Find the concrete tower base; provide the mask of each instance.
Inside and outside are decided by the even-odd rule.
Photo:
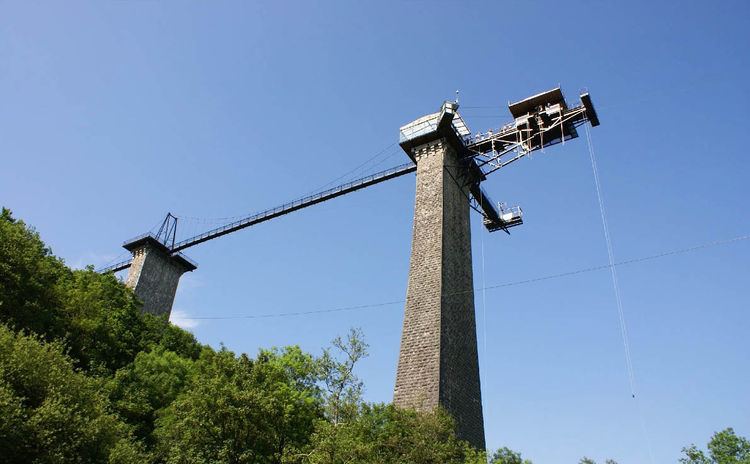
[[[412,153],[417,166],[415,210],[411,258],[404,320],[394,397],[394,405],[429,411],[441,405],[455,419],[458,437],[483,450],[485,445],[478,360],[474,303],[468,189],[459,185],[459,179],[465,179],[466,170],[458,167],[459,161],[455,151],[443,137],[413,148]]]
[[[194,270],[198,267],[181,254],[172,254],[167,247],[151,236],[146,236],[127,243],[123,246],[133,253],[133,259],[126,282],[127,286],[133,289],[135,294],[143,303],[142,312],[160,315],[170,315],[180,277],[186,272]]]

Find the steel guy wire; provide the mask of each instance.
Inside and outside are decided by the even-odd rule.
[[[456,292],[445,296],[456,295],[474,291],[491,290],[529,284],[608,269],[613,266],[622,266],[639,263],[675,255],[688,253],[704,249],[741,242],[750,239],[750,233],[728,239],[716,240],[690,247],[670,250],[651,255],[635,258],[614,263],[588,267],[570,271],[492,285],[465,291]],[[182,319],[197,320],[220,320],[243,319],[254,319],[297,316],[369,309],[405,303],[404,299],[392,301],[341,307],[296,312],[280,313],[254,314],[219,316],[208,316],[182,317]]]
[[[354,168],[341,175],[325,184],[307,193],[309,194],[313,194],[325,189],[334,183],[349,176],[358,171],[368,164],[376,159],[385,153],[390,151],[396,144],[396,142],[393,142]],[[386,159],[390,158],[391,154]]]
[[[484,240],[484,236],[486,232],[480,224],[481,261],[482,271],[482,309],[483,319],[482,323],[483,327],[483,357],[487,360],[487,332],[486,289],[487,291],[486,282],[485,253]],[[484,211],[483,201],[482,197],[480,195],[480,208]],[[481,381],[481,373],[487,371],[485,370],[480,370],[480,386],[485,383]]]
[[[392,148],[398,143],[393,142],[357,166],[325,184],[315,189],[311,190],[302,196],[306,196],[315,194],[325,190],[328,186],[357,172],[362,170],[368,164],[385,154],[389,155],[374,165],[367,169],[372,169],[381,164],[386,160],[392,157],[397,151],[392,152]],[[175,216],[182,220],[190,221],[194,224],[209,224],[230,223],[236,220],[250,216],[255,213],[248,213],[227,217],[200,217],[183,215],[174,213]]]

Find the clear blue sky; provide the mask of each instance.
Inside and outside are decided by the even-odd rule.
[[[750,17],[748,2],[305,2],[1,2],[0,7],[0,202],[38,229],[54,251],[72,265],[103,264],[122,253],[121,242],[156,225],[167,211],[198,218],[235,216],[273,206],[322,186],[386,148],[381,169],[407,160],[392,144],[400,125],[434,110],[459,88],[465,117],[475,132],[508,122],[507,103],[560,84],[572,102],[584,86],[591,92],[603,125],[593,130],[616,259],[623,260],[750,233],[747,130]],[[619,268],[624,310],[628,324],[639,402],[630,397],[615,300],[607,270],[492,290],[476,295],[487,446],[509,446],[540,463],[574,463],[583,455],[629,463],[650,463],[639,407],[656,463],[675,462],[683,445],[705,442],[713,431],[729,426],[750,436],[749,240]],[[297,344],[314,353],[351,326],[364,329],[372,354],[360,367],[368,401],[390,401],[394,382],[403,310],[401,304],[311,316],[197,321],[188,317],[285,313],[403,300],[406,290],[415,178],[410,175],[188,250],[200,268],[183,278],[174,311],[202,342],[253,354],[262,346]],[[493,175],[484,185],[492,198],[523,206],[527,222],[510,236],[483,232],[478,216],[472,217],[476,285],[493,285],[604,264],[607,257],[585,138],[535,155]],[[211,221],[183,220],[182,234],[210,226]]]

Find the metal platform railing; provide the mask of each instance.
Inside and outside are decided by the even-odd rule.
[[[417,167],[412,163],[408,163],[361,178],[318,193],[301,198],[222,226],[176,243],[171,251],[179,251],[201,243],[271,219],[351,192],[415,171]]]
[[[103,273],[117,272],[126,269],[130,267],[132,262],[132,258],[113,264],[97,270],[98,273],[105,274]]]

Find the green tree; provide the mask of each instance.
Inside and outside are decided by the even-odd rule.
[[[25,329],[44,336],[49,340],[64,336],[66,332],[65,315],[62,311],[60,298],[57,286],[58,281],[69,273],[62,261],[52,256],[50,249],[46,247],[34,230],[27,227],[24,223],[13,218],[10,210],[3,208],[0,214],[0,320],[15,330]]]
[[[531,460],[522,459],[521,454],[510,449],[506,447],[504,447],[497,450],[492,456],[490,460],[490,464],[532,464]]]
[[[750,442],[746,437],[737,436],[732,428],[728,428],[714,434],[708,444],[708,456],[693,444],[682,449],[684,455],[679,461],[684,464],[750,464]]]
[[[112,275],[100,275],[90,267],[84,270],[71,271],[65,279],[61,279],[58,284],[63,310],[67,318],[66,340],[71,356],[78,361],[78,365],[89,371],[110,375],[116,370],[132,362],[141,348],[141,340],[145,327],[140,314],[139,304],[132,292],[128,289]]]
[[[193,372],[193,362],[161,347],[157,347],[154,351],[139,353],[132,364],[118,371],[109,383],[110,395],[113,407],[124,420],[133,426],[136,436],[150,445],[155,444],[152,435],[157,413],[171,404],[186,387]]]
[[[332,347],[326,348],[318,362],[319,377],[322,385],[325,403],[326,421],[319,421],[316,431],[316,440],[315,451],[316,457],[323,456],[330,463],[339,462],[339,450],[352,445],[340,439],[339,433],[345,423],[356,418],[360,408],[363,385],[360,379],[355,375],[354,370],[358,362],[367,356],[367,345],[360,329],[351,329],[346,338],[336,337],[332,342]]]
[[[326,348],[319,361],[320,377],[324,386],[327,417],[334,425],[355,414],[361,400],[363,385],[361,380],[353,373],[357,363],[368,355],[368,347],[361,330],[352,328],[346,338],[336,337],[332,342],[332,348]],[[331,352],[335,349],[336,353]]]
[[[122,458],[118,462],[148,462],[148,457],[130,437],[128,428],[107,410],[108,403],[100,382],[74,370],[72,362],[64,353],[60,342],[43,343],[37,337],[17,334],[0,324],[0,409],[3,419],[0,428],[0,455],[8,463],[53,462],[99,463],[107,461],[114,450],[119,448]],[[133,459],[129,461],[123,459],[127,454]]]
[[[313,439],[312,447],[305,457],[304,462],[315,464],[337,464],[354,462],[369,464],[382,463],[386,464],[407,463],[417,464],[438,463],[487,463],[484,454],[471,449],[468,444],[457,439],[454,432],[454,423],[451,417],[443,411],[423,412],[398,408],[390,404],[362,404],[355,416],[337,424],[327,421],[320,422]],[[335,428],[337,441],[331,442],[332,432]]]
[[[583,457],[579,462],[579,464],[596,464],[596,461],[592,459],[587,457]],[[607,459],[604,464],[617,464],[616,460],[611,459]]]
[[[166,315],[159,316],[147,313],[141,315],[144,326],[141,336],[140,345],[140,350],[147,350],[157,346],[173,352],[182,357],[197,360],[201,353],[203,346],[198,342],[193,334],[170,323]]]
[[[316,421],[322,414],[320,394],[311,377],[316,369],[310,367],[311,359],[297,348],[290,348],[284,351],[263,351],[255,361],[244,355],[237,357],[226,349],[216,352],[205,349],[195,366],[195,374],[190,385],[159,417],[155,433],[159,440],[160,455],[169,463],[211,462],[216,463],[281,463],[286,455],[305,445]]]
[[[288,456],[298,455],[300,451],[309,441],[317,421],[323,418],[323,399],[321,390],[317,383],[318,379],[318,360],[303,351],[296,345],[282,349],[261,350],[254,367],[254,376],[260,387],[269,395],[272,406],[266,412],[268,419],[273,422],[272,440],[274,444],[274,458],[271,462],[281,462],[281,458],[288,460]]]

